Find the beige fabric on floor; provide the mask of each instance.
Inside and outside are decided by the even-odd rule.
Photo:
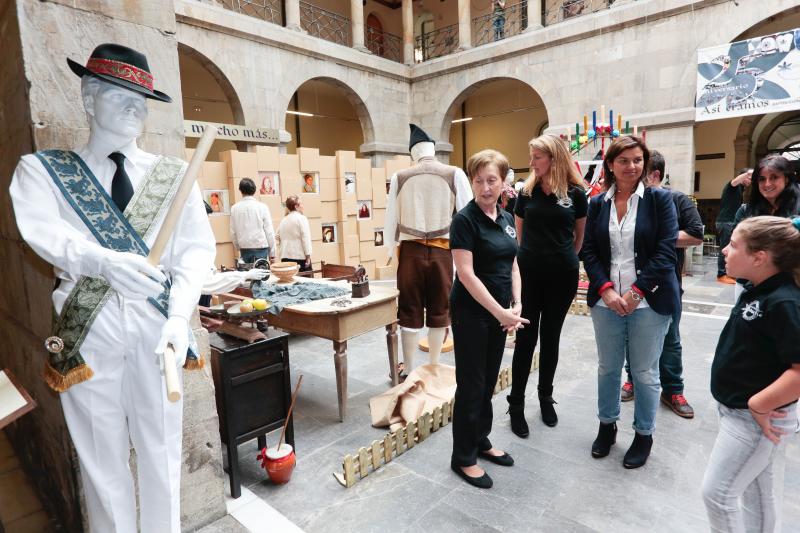
[[[451,366],[427,364],[418,367],[412,371],[404,382],[369,400],[373,427],[389,427],[392,431],[401,427],[410,421],[414,421],[425,412],[432,412],[434,408],[440,406],[445,402],[449,402],[454,396],[456,387],[455,368]]]

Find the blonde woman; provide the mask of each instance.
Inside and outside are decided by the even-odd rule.
[[[583,181],[574,164],[565,142],[553,135],[543,135],[529,141],[531,173],[516,201],[514,210],[517,238],[520,244],[518,259],[522,282],[522,316],[530,321],[530,326],[518,332],[512,366],[513,384],[508,398],[512,432],[525,439],[530,433],[524,415],[525,393],[534,350],[540,336],[540,360],[538,394],[542,419],[547,426],[554,427],[558,420],[553,404],[553,382],[558,360],[561,329],[570,305],[577,291],[579,261],[577,255],[582,245],[588,203],[585,193]]]
[[[287,214],[281,222],[278,228],[277,239],[280,246],[281,261],[298,263],[301,272],[311,270],[311,255],[312,247],[308,220],[303,213],[303,205],[301,199],[296,195],[287,196],[286,204]]]

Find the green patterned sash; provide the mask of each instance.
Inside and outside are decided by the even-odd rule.
[[[49,150],[35,153],[66,200],[81,219],[101,246],[115,251],[135,253],[146,257],[150,251],[144,241],[156,231],[155,222],[161,219],[171,204],[186,168],[186,163],[176,158],[159,157],[144,177],[142,185],[137,189],[123,215],[82,159],[72,151]],[[93,373],[80,354],[79,350],[95,319],[113,292],[109,284],[101,278],[82,276],[68,296],[59,315],[54,320],[54,335],[63,341],[63,349],[51,351],[45,369],[45,379],[54,390],[62,392],[74,384],[90,379]],[[148,302],[164,316],[168,316],[169,280],[158,299],[149,298]],[[190,348],[187,359],[187,368],[201,367],[193,337],[190,331]]]

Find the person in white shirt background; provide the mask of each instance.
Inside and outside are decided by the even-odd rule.
[[[268,259],[272,262],[275,256],[275,240],[271,214],[267,206],[255,198],[256,186],[251,178],[243,178],[239,184],[239,189],[242,195],[242,199],[231,207],[230,232],[231,240],[236,253],[244,263],[253,263],[258,259]]]
[[[301,272],[311,270],[311,256],[312,248],[308,218],[303,213],[304,207],[300,198],[296,195],[292,195],[286,198],[287,214],[279,225],[277,233],[277,241],[280,246],[280,256],[282,262],[294,262],[298,264]]]
[[[104,221],[84,221],[48,173],[37,153],[23,156],[15,172],[9,189],[20,234],[36,253],[54,267],[58,282],[52,296],[55,312],[60,314],[76,287],[85,277],[105,281],[111,288],[106,301],[98,305],[79,352],[91,372],[83,379],[59,389],[65,419],[78,456],[88,517],[87,531],[133,533],[137,531],[137,499],[129,462],[131,443],[136,450],[141,531],[180,532],[180,480],[183,401],[168,403],[158,357],[168,342],[175,347],[176,360],[172,364],[183,366],[190,342],[189,320],[195,309],[203,282],[214,261],[215,243],[198,188],[195,184],[161,260],[161,270],[151,267],[144,256],[103,247],[93,233],[104,231]],[[82,78],[81,95],[90,129],[88,144],[75,152],[78,162],[110,198],[95,198],[94,203],[112,201],[127,220],[131,213],[125,206],[139,202],[136,197],[162,158],[139,149],[135,140],[142,133],[148,110],[145,97],[171,103],[170,97],[152,89],[153,79],[144,55],[122,45],[104,44],[96,48],[86,66],[68,60],[71,69]],[[158,298],[165,278],[172,277],[167,318],[153,308],[146,298]],[[157,231],[141,236],[147,247],[153,245]],[[69,169],[59,170],[66,174],[79,175]],[[164,220],[154,221],[155,231]],[[85,197],[93,191],[81,191]],[[124,192],[117,195],[120,184]]]

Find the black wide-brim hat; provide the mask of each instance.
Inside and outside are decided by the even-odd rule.
[[[154,79],[152,75],[145,55],[130,48],[122,45],[106,43],[95,47],[85,67],[67,57],[68,66],[77,76],[89,75],[119,86],[139,93],[149,98],[165,102],[172,102],[172,98],[166,94],[153,88]]]

